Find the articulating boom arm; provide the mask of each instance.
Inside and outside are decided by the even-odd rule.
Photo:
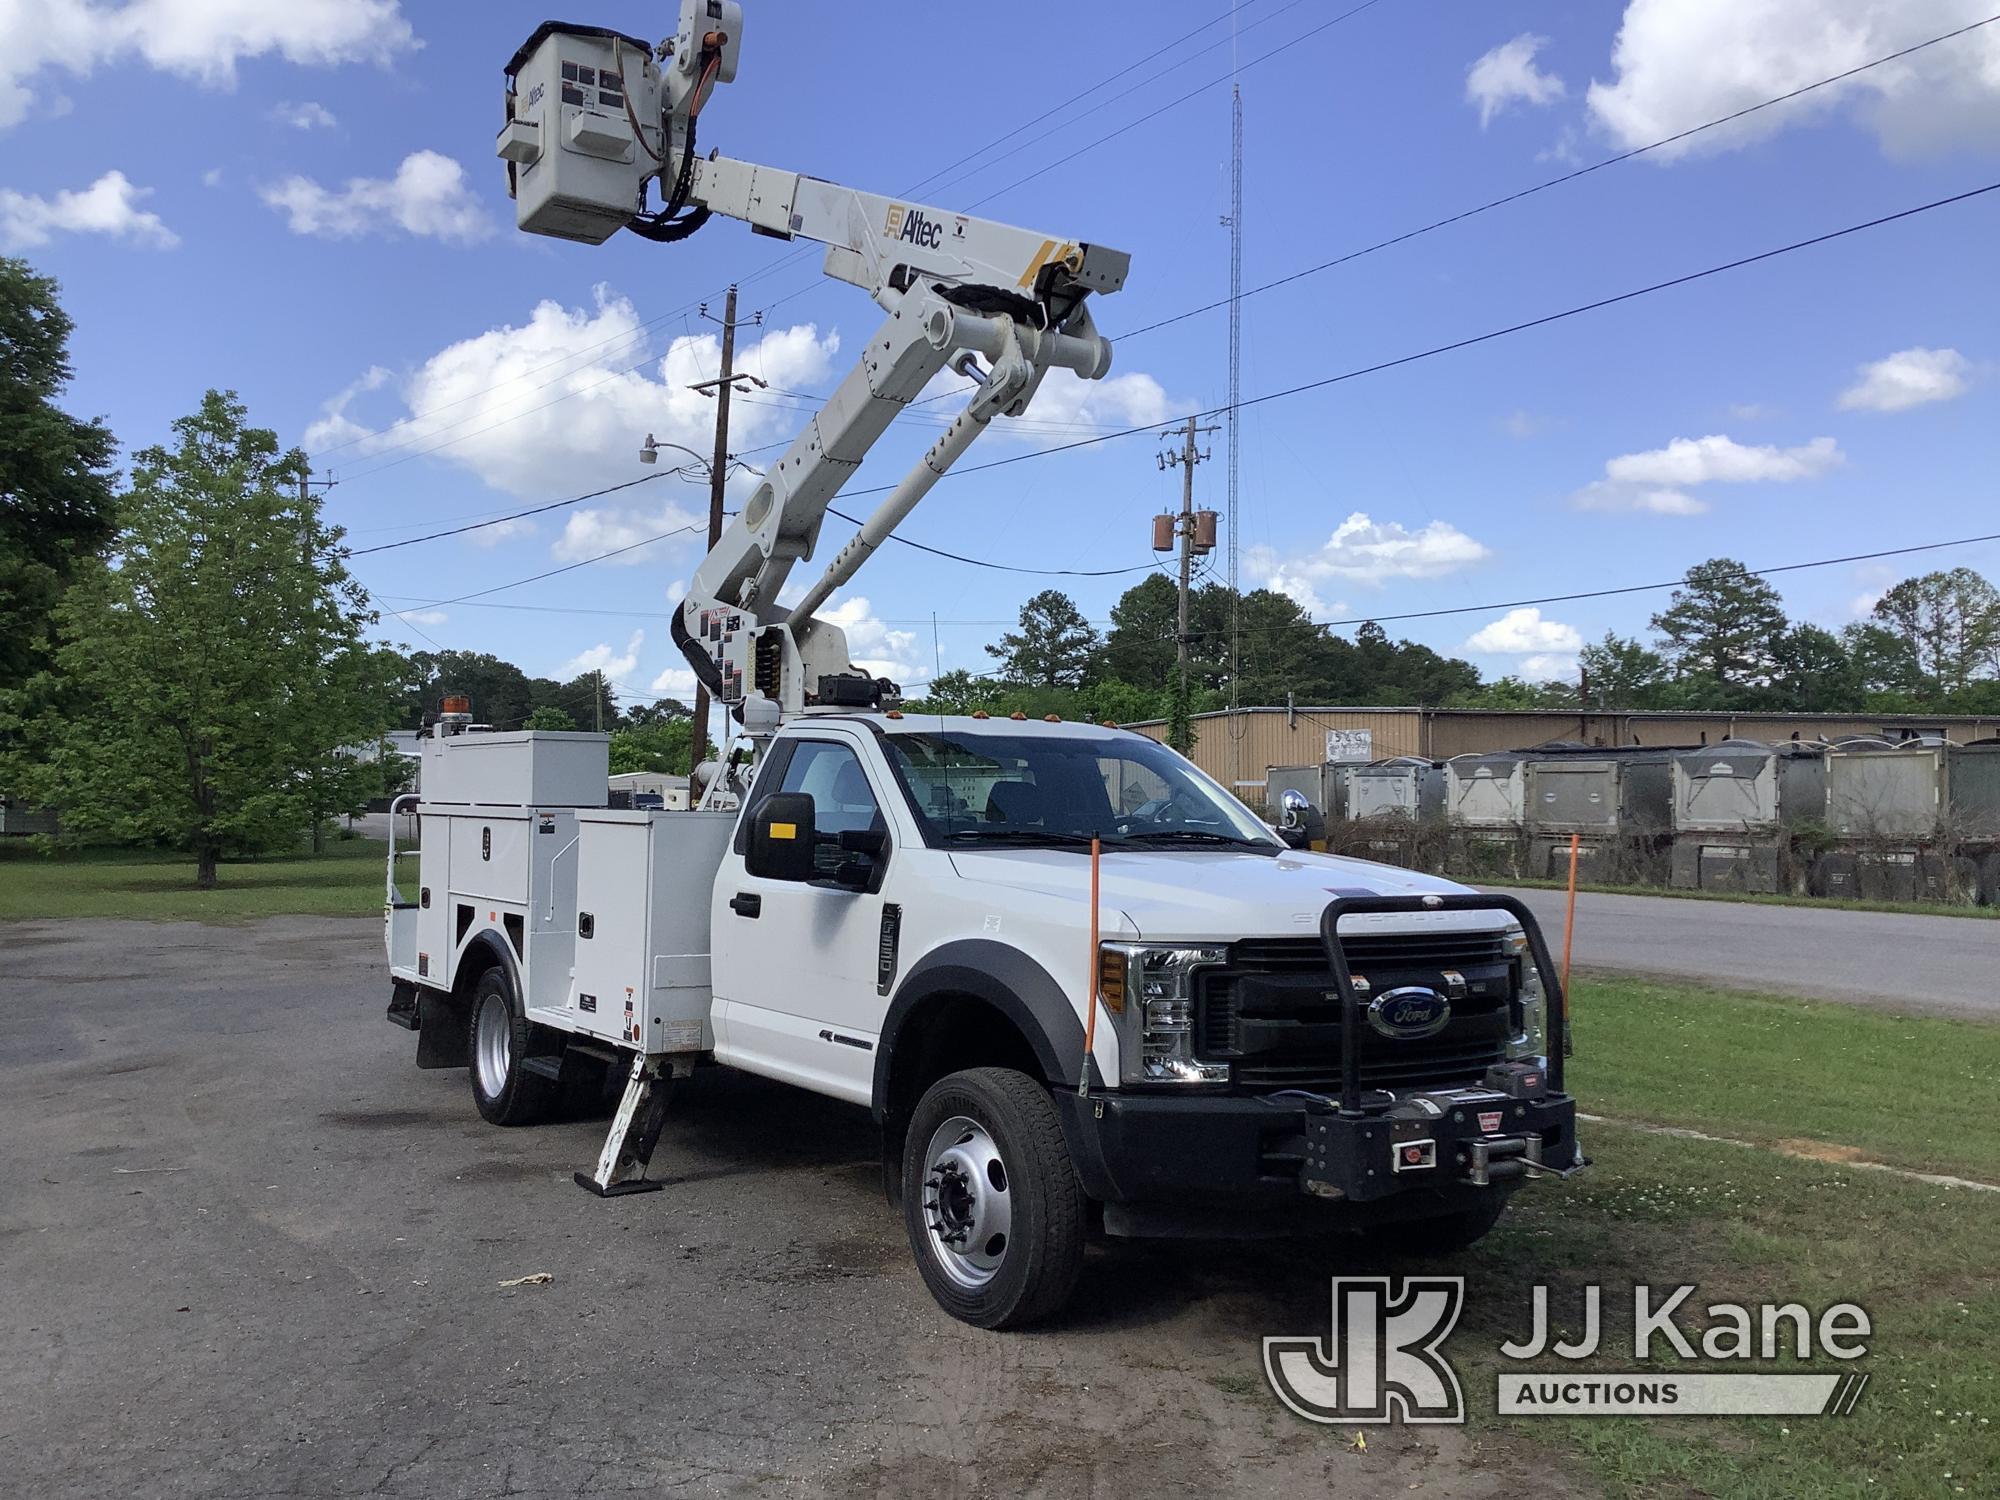
[[[768,474],[698,570],[672,632],[696,671],[721,701],[734,704],[751,695],[774,700],[785,715],[824,699],[850,704],[876,701],[878,686],[853,671],[840,630],[811,616],[883,542],[996,415],[1020,415],[1053,367],[1095,380],[1109,369],[1110,345],[1095,330],[1085,298],[1121,287],[1130,259],[1119,252],[904,203],[794,174],[724,159],[699,161],[690,201],[771,235],[825,242],[827,274],[866,288],[888,315],[856,366]],[[978,383],[968,405],[789,612],[775,602],[795,562],[812,557],[827,507],[876,440],[940,370],[950,367]]]
[[[698,570],[671,631],[699,678],[743,719],[746,698],[769,700],[752,716],[754,730],[814,703],[875,703],[885,687],[854,672],[840,629],[811,617],[881,544],[996,415],[1020,416],[1051,368],[1100,379],[1110,367],[1110,345],[1096,331],[1086,299],[1121,288],[1130,262],[1122,252],[869,194],[782,170],[696,153],[696,122],[717,88],[736,79],[743,21],[739,0],[682,0],[677,35],[657,46],[607,28],[544,23],[508,64],[504,123],[497,142],[522,230],[596,244],[624,228],[665,244],[686,237],[714,214],[741,219],[762,235],[824,243],[827,274],[867,290],[887,316],[852,371],[758,487]],[[790,611],[776,602],[795,563],[812,557],[827,506],[891,422],[946,367],[974,381],[977,390],[957,418]],[[646,211],[649,183],[660,184],[664,206]]]

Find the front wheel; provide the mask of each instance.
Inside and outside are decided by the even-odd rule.
[[[948,1075],[925,1092],[910,1120],[903,1162],[903,1211],[920,1272],[936,1300],[950,1315],[975,1326],[993,1329],[1022,1325],[1052,1315],[1068,1301],[1081,1269],[1086,1231],[1086,1201],[1068,1155],[1057,1111],[1044,1085],[1014,1070],[981,1067]]]

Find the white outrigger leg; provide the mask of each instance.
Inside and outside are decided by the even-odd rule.
[[[664,1124],[673,1083],[693,1070],[689,1059],[635,1053],[627,1083],[593,1174],[574,1173],[574,1182],[602,1198],[658,1190],[664,1185],[644,1176]]]

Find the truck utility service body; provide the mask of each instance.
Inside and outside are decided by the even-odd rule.
[[[1562,1077],[1562,995],[1533,919],[1517,904],[1404,871],[1290,849],[1235,798],[1170,749],[1134,733],[1089,725],[900,713],[898,688],[855,669],[838,626],[814,617],[993,420],[1023,414],[1051,370],[1100,379],[1112,360],[1088,303],[1121,288],[1130,261],[1119,252],[694,151],[695,116],[737,69],[743,12],[735,0],[683,0],[678,34],[658,46],[601,28],[544,24],[510,62],[500,154],[523,230],[597,244],[622,228],[671,244],[719,213],[773,237],[824,242],[828,274],[866,289],[887,315],[855,367],[713,541],[673,619],[673,638],[735,728],[726,763],[708,767],[694,811],[608,809],[604,736],[481,732],[452,698],[424,743],[419,850],[389,851],[390,1019],[416,1032],[419,1066],[468,1066],[479,1111],[493,1123],[524,1124],[544,1113],[558,1087],[611,1066],[624,1087],[597,1167],[577,1180],[602,1195],[643,1190],[671,1081],[712,1060],[871,1108],[883,1129],[885,1176],[929,1289],[952,1315],[988,1327],[1028,1322],[1060,1308],[1074,1284],[1089,1223],[1126,1236],[1405,1225],[1434,1247],[1477,1239],[1524,1180],[1582,1166]],[[947,369],[970,381],[968,403],[790,608],[776,602],[794,564],[812,558],[828,505],[894,419]]]

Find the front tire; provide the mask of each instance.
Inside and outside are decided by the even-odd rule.
[[[555,1081],[525,1069],[534,1028],[517,1005],[506,971],[497,965],[486,970],[476,984],[469,1011],[468,1059],[474,1097],[480,1115],[490,1124],[508,1126],[535,1124],[548,1116],[555,1098]]]
[[[924,1281],[940,1305],[956,1319],[987,1329],[1021,1326],[1054,1314],[1069,1300],[1082,1265],[1087,1217],[1087,1202],[1069,1158],[1056,1109],[1044,1085],[1014,1070],[981,1067],[948,1075],[926,1091],[910,1119],[903,1160],[903,1210],[910,1242]]]

